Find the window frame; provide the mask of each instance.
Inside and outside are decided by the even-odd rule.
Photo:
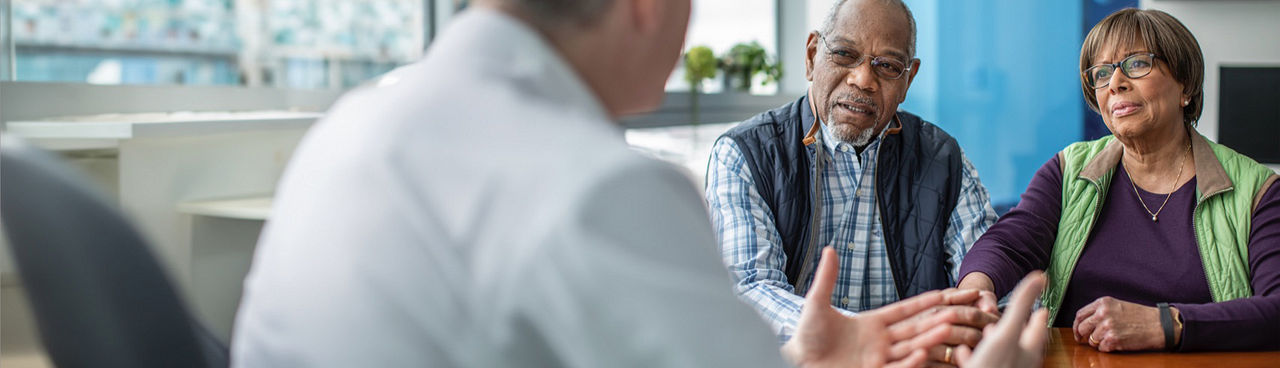
[[[254,86],[130,85],[96,85],[85,83],[37,82],[14,81],[14,44],[12,39],[10,1],[4,1],[0,18],[0,41],[5,52],[0,59],[0,108],[0,122],[41,119],[59,116],[170,111],[224,111],[273,110],[324,111],[347,90],[337,89],[294,89]],[[804,79],[804,38],[809,31],[805,25],[807,2],[790,0],[775,0],[775,17],[779,57],[784,60],[784,76],[775,95],[753,95],[733,92],[699,95],[701,120],[705,122],[739,121],[792,101],[806,91],[808,82]],[[624,128],[646,128],[670,126],[692,125],[689,92],[667,92],[661,107],[650,113],[624,117],[619,121]],[[453,15],[452,0],[422,0],[424,4],[424,49],[439,33],[438,24],[446,24]]]

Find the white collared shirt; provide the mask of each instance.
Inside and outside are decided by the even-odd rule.
[[[783,366],[775,340],[758,316],[734,297],[731,280],[719,260],[707,213],[692,182],[672,166],[632,152],[598,100],[561,57],[536,32],[507,15],[475,7],[456,18],[421,61],[389,73],[377,86],[348,93],[303,140],[279,187],[274,208],[255,255],[234,333],[232,358],[236,367],[560,366],[583,367],[674,367]]]

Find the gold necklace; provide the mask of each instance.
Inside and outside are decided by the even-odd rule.
[[[1158,222],[1158,215],[1163,209],[1173,193],[1179,181],[1184,169],[1185,159],[1187,155],[1183,155],[1180,161],[1178,175],[1173,182],[1166,197],[1160,207],[1154,212],[1150,210],[1141,197],[1131,176],[1128,172],[1126,167],[1122,166],[1128,179],[1129,179],[1135,195],[1139,200],[1146,212],[1152,216],[1151,218],[1153,222]],[[1188,145],[1188,156],[1191,149],[1190,145]]]

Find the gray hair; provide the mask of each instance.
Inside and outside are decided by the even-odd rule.
[[[899,6],[905,16],[910,28],[910,43],[908,46],[908,56],[914,59],[916,47],[916,33],[917,35],[916,23],[913,14],[903,0],[878,0],[883,3],[887,3]],[[831,34],[834,30],[839,11],[848,0],[837,0],[831,8],[818,30],[819,34],[825,36]]]
[[[563,25],[584,26],[593,24],[599,20],[602,16],[616,0],[495,0],[496,2],[508,4],[527,12],[535,21],[544,25]]]

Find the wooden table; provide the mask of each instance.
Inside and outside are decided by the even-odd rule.
[[[1070,328],[1053,328],[1050,333],[1050,339],[1043,367],[1091,367],[1098,368],[1131,367],[1135,368],[1148,367],[1231,367],[1235,368],[1254,367],[1280,367],[1280,352],[1228,352],[1194,353],[1143,352],[1139,353],[1103,353],[1086,344],[1077,343]]]

